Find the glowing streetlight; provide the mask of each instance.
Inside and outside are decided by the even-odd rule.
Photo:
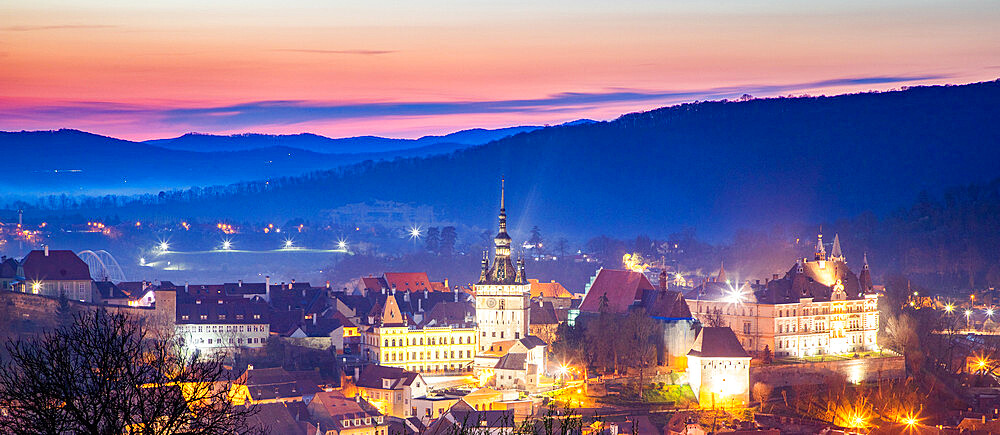
[[[284,247],[285,249],[289,249],[293,247],[293,241],[290,239],[286,239],[284,243]]]
[[[411,240],[415,240],[420,238],[422,235],[422,229],[418,226],[411,226],[408,231],[409,237]]]
[[[919,419],[911,413],[904,416],[900,419],[900,422],[905,425],[908,429],[912,429],[919,424]]]
[[[165,252],[169,250],[169,243],[166,241],[161,241],[158,246],[158,249],[161,251]]]
[[[951,313],[954,311],[955,307],[952,303],[947,303],[944,308],[947,313]]]
[[[994,313],[994,309],[992,307],[985,309],[985,313],[987,317],[992,317]]]
[[[970,309],[966,309],[964,312],[964,314],[968,321],[972,314],[972,310]]]
[[[345,250],[346,250],[348,245],[346,241],[347,240],[342,239],[338,241],[337,245],[338,249]]]
[[[229,250],[232,248],[232,244],[231,240],[224,240],[222,243],[222,250]]]

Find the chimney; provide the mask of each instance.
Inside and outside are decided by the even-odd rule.
[[[48,245],[44,245],[44,256],[47,257],[49,256],[49,247]]]
[[[422,303],[422,299],[419,299],[418,297],[418,312],[423,312]]]
[[[238,287],[241,288],[242,288],[243,280],[241,279],[239,280],[238,281]]]
[[[354,370],[354,381],[356,384],[359,378],[359,367],[355,367]]]
[[[287,288],[288,290],[292,290],[293,288],[294,278],[292,281],[288,283],[288,287]]]
[[[268,275],[266,276],[265,277],[265,294],[264,299],[269,302],[270,302],[270,276]]]
[[[317,317],[318,317],[317,313],[313,313],[312,316],[312,322],[314,326],[317,324]]]
[[[404,302],[409,303],[410,301],[410,292],[404,292]]]

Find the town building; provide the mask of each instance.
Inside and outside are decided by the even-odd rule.
[[[661,326],[662,343],[659,359],[662,363],[681,369],[685,368],[687,354],[695,338],[695,327],[697,322],[689,309],[684,297],[680,292],[667,289],[667,275],[661,272],[658,286],[654,286],[643,273],[627,270],[600,269],[591,281],[579,309],[571,311],[570,317],[574,322],[579,318],[585,318],[597,316],[603,312],[621,316],[627,315],[634,310],[640,309]]]
[[[687,372],[689,385],[702,406],[745,406],[750,403],[749,382],[751,357],[742,347],[730,327],[703,327],[698,330],[692,349],[687,354]]]
[[[184,285],[183,290],[177,289],[176,316],[176,332],[187,348],[209,353],[223,351],[228,352],[243,348],[261,348],[265,345],[270,333],[269,317],[270,309],[266,302],[258,298],[254,299],[226,295],[222,285]]]
[[[352,399],[346,397],[338,391],[317,393],[307,406],[308,411],[313,421],[318,428],[320,433],[326,435],[389,435],[389,424],[386,418],[369,405],[359,396]]]
[[[877,335],[879,320],[878,295],[872,282],[866,255],[860,275],[856,275],[851,271],[842,252],[839,236],[835,236],[831,253],[827,253],[820,234],[813,259],[799,259],[780,279],[777,274],[763,282],[734,284],[725,279],[724,270],[714,279],[688,292],[685,297],[692,313],[704,323],[716,326],[730,326],[744,348],[756,355],[771,353],[777,357],[804,357],[817,355],[840,354],[879,350]]]
[[[574,303],[578,304],[580,299],[579,295],[570,292],[561,284],[553,280],[546,283],[541,282],[537,279],[528,279],[531,298],[534,301],[539,301],[551,303],[556,310],[567,310],[573,307]]]
[[[401,312],[396,297],[390,294],[385,296],[371,310],[360,329],[361,339],[360,352],[365,360],[378,364],[420,373],[466,373],[470,371],[477,345],[477,331],[474,323],[426,325],[422,326],[418,325],[408,316]]]
[[[241,405],[246,403],[253,404],[260,404],[294,402],[310,402],[314,395],[324,390],[319,387],[323,383],[317,371],[298,371],[290,372],[280,367],[273,368],[255,369],[251,365],[243,374],[233,381],[230,387],[230,399],[234,404]]]
[[[428,387],[427,383],[419,373],[408,371],[395,367],[376,365],[370,365],[361,370],[360,376],[355,383],[359,394],[383,414],[404,419],[418,415],[418,408],[414,402],[415,398],[427,396]]]
[[[51,250],[46,245],[43,250],[32,250],[21,262],[21,269],[24,279],[21,284],[20,292],[53,297],[65,297],[72,300],[84,302],[95,302],[93,283],[89,268],[86,263],[73,252],[68,250]]]

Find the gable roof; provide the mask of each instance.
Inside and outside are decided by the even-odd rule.
[[[91,280],[90,270],[86,263],[70,250],[50,250],[47,256],[44,250],[33,250],[25,257],[22,264],[25,279],[34,281],[53,280]]]
[[[494,368],[496,369],[513,370],[525,370],[526,368],[527,355],[523,353],[508,353],[499,359]]]
[[[750,356],[746,352],[733,332],[729,327],[703,327],[698,333],[693,346],[687,355],[709,358],[747,358]]]
[[[283,398],[291,398],[312,395],[322,391],[319,387],[319,374],[313,371],[297,372],[289,372],[280,367],[276,368],[254,369],[245,371],[244,382],[252,398],[256,401]]]
[[[556,316],[554,307],[552,302],[542,302],[538,303],[530,303],[530,315],[529,320],[531,325],[548,325],[559,324],[559,321]]]
[[[377,365],[369,365],[363,369],[356,383],[358,387],[379,389],[398,389],[412,384],[418,379],[419,374],[415,372],[407,371],[401,368]],[[388,388],[386,388],[383,380],[387,379],[392,380]]]
[[[256,405],[256,413],[248,418],[247,422],[249,426],[265,429],[268,433],[298,435],[303,435],[307,432],[301,427],[284,403],[267,403]]]
[[[643,290],[656,290],[643,273],[625,270],[602,269],[598,273],[588,290],[580,307],[581,311],[592,312],[600,312],[601,298],[606,295],[608,302],[608,311],[612,313],[624,314],[633,303],[640,298]]]
[[[395,297],[388,295],[382,299],[373,307],[369,316],[373,318],[373,324],[380,326],[407,326],[407,320],[401,312]]]
[[[533,298],[543,297],[548,298],[574,298],[576,296],[559,283],[553,280],[547,283],[543,283],[536,279],[528,279],[532,299]]]
[[[473,304],[469,302],[455,302],[444,301],[434,304],[430,311],[425,314],[422,324],[431,326],[442,325],[462,325],[475,322],[475,308]]]
[[[381,282],[389,289],[395,289],[399,291],[415,292],[420,291],[446,291],[447,289],[443,283],[430,281],[427,274],[423,272],[384,272]]]

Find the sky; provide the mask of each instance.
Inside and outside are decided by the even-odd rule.
[[[176,0],[166,1],[0,0],[0,131],[72,128],[133,140],[173,137],[189,132],[226,134],[250,132],[279,134],[309,132],[335,137],[374,135],[411,138],[477,127],[554,124],[584,118],[606,120],[622,114],[688,101],[753,96],[834,94],[926,84],[966,83],[1000,78],[1000,9],[995,1],[826,1],[450,1]]]

